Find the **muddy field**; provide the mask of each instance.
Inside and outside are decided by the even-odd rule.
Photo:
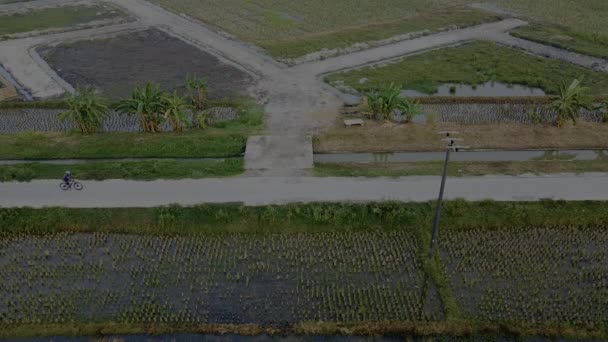
[[[445,231],[442,237],[441,255],[446,267],[449,285],[465,315],[470,318],[488,321],[519,321],[535,324],[562,322],[585,326],[608,326],[608,235],[606,229],[594,228],[555,227],[550,229],[539,228],[504,230],[473,229],[462,231]]]
[[[344,322],[375,321],[440,320],[444,317],[437,291],[425,276],[416,253],[417,243],[413,233],[390,232],[386,233],[367,233],[279,234],[264,236],[229,235],[188,237],[151,237],[131,235],[83,234],[60,234],[41,237],[14,236],[0,241],[0,324],[20,323],[86,321],[222,323],[251,323],[279,325],[308,321]]]
[[[134,88],[150,81],[159,83],[164,90],[185,92],[185,81],[188,76],[208,77],[211,98],[220,98],[246,94],[246,89],[252,80],[250,76],[237,68],[222,62],[214,56],[156,29],[144,31],[130,33],[111,38],[63,44],[55,47],[40,48],[38,52],[61,77],[75,87],[90,85],[97,87],[109,98],[115,100],[129,96]]]

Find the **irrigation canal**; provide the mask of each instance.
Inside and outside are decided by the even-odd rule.
[[[503,150],[501,151],[463,151],[452,155],[450,160],[469,162],[512,162],[557,160],[562,161],[588,161],[608,158],[608,150]],[[445,157],[445,152],[397,152],[395,153],[332,153],[314,154],[314,163],[363,163],[361,164],[442,161]],[[94,162],[129,162],[162,161],[194,162],[201,161],[223,161],[227,159],[240,159],[242,155],[228,158],[143,158],[89,159],[12,159],[0,160],[0,165],[11,165],[33,163],[67,165],[83,164]]]

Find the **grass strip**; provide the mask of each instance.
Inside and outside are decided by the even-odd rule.
[[[166,133],[152,134],[116,132],[112,133],[102,133],[91,135],[82,135],[78,133],[32,132],[0,135],[0,159],[56,159],[119,158],[180,158],[229,157],[238,155],[244,152],[247,134],[234,131],[226,132],[219,129],[209,129],[207,130],[195,130],[183,133]]]
[[[588,161],[562,161],[558,160],[546,161],[500,162],[469,162],[451,161],[448,170],[448,175],[453,177],[464,176],[501,175],[540,174],[565,173],[608,172],[608,158]],[[328,177],[396,177],[426,175],[437,176],[441,175],[443,168],[443,161],[433,161],[431,162],[381,163],[367,164],[345,163],[326,163],[316,164],[314,170],[315,176]]]
[[[479,336],[491,340],[498,336],[503,337],[507,336],[520,337],[525,336],[536,337],[540,336],[587,340],[600,340],[608,337],[608,332],[604,329],[583,329],[565,324],[544,325],[506,324],[497,324],[468,321],[453,321],[449,322],[368,322],[344,324],[325,322],[307,322],[288,327],[266,327],[254,324],[218,324],[198,325],[154,323],[150,324],[133,324],[109,322],[93,323],[36,324],[18,325],[0,325],[0,338],[55,336],[93,336],[137,334],[160,335],[183,333],[192,333],[217,335],[232,334],[247,336],[258,336],[264,334],[272,336],[282,336],[290,334],[299,335],[330,336],[369,336],[392,335],[406,337],[417,336],[462,337],[469,338]]]
[[[51,208],[36,209],[28,208],[0,208],[0,233],[50,234],[60,232],[97,232],[165,235],[215,234],[228,233],[266,234],[277,233],[309,233],[333,231],[359,231],[417,229],[430,229],[434,212],[434,203],[389,203],[360,204],[350,203],[321,203],[274,206],[250,207],[239,204],[211,204],[188,207],[173,206],[153,208],[103,208],[97,209]],[[442,215],[443,222],[448,222],[451,230],[480,228],[487,229],[533,227],[576,226],[593,225],[604,226],[608,220],[608,207],[605,202],[584,201],[572,202],[546,200],[537,202],[501,202],[485,201],[481,202],[449,201],[445,203]]]
[[[445,151],[441,144],[437,133],[441,131],[460,131],[459,137],[464,139],[465,144],[474,150],[516,150],[539,149],[592,149],[603,150],[608,144],[608,125],[579,121],[576,125],[568,124],[561,128],[551,125],[533,125],[510,123],[482,124],[475,125],[444,123],[424,125],[400,124],[376,122],[367,120],[364,127],[342,127],[330,128],[313,137],[313,146],[315,153],[364,152],[402,152]]]
[[[168,179],[192,179],[212,177],[224,177],[238,175],[244,171],[244,163],[242,159],[228,159],[215,161],[187,161],[165,160],[114,162],[110,161],[98,162],[90,162],[78,164],[51,164],[33,163],[10,165],[0,165],[0,181],[4,182],[11,181],[28,181],[36,179],[60,179],[66,170],[70,170],[75,177],[80,180],[95,180],[118,179],[143,180]]]
[[[57,28],[69,27],[97,20],[109,19],[125,15],[115,10],[111,11],[106,7],[97,5],[91,6],[77,5],[79,6],[66,6],[36,10],[8,15],[0,16],[0,36],[14,33]]]
[[[600,58],[608,58],[608,36],[601,35],[598,33],[590,33],[580,32],[561,26],[542,23],[534,23],[527,26],[523,26],[510,32],[512,35],[524,39],[559,48],[576,52],[583,54]]]
[[[542,89],[549,94],[558,94],[560,85],[571,82],[575,78],[583,79],[583,84],[591,88],[594,95],[608,94],[608,75],[565,62],[534,56],[513,48],[506,47],[490,42],[476,41],[457,46],[428,52],[405,58],[400,61],[381,66],[376,66],[341,72],[327,76],[326,81],[333,85],[341,82],[359,91],[366,92],[392,82],[399,85],[404,89],[411,89],[430,94],[435,93],[440,85],[447,83],[454,83],[476,85],[492,81],[503,82],[507,84],[519,84]],[[364,84],[358,81],[364,78],[369,79]]]

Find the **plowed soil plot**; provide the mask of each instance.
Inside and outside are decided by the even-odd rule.
[[[470,318],[488,321],[515,321],[531,324],[561,322],[585,326],[608,326],[608,230],[591,227],[583,229],[562,227],[552,229],[490,230],[446,231],[442,238],[441,256],[446,267],[449,284],[464,314]]]
[[[128,97],[136,86],[141,86],[150,81],[159,83],[164,90],[177,90],[183,92],[185,88],[185,82],[188,76],[208,77],[210,95],[213,99],[238,95],[244,95],[251,80],[249,75],[233,66],[222,62],[216,57],[159,30],[151,29],[144,31],[126,34],[107,39],[84,41],[44,48],[38,52],[62,78],[75,87],[80,86],[92,85],[103,91],[106,96],[112,99]]]
[[[86,322],[110,320],[118,322],[251,323],[278,325],[307,321],[352,322],[361,321],[400,320],[430,321],[444,318],[436,289],[426,279],[416,256],[417,244],[413,234],[402,232],[383,233],[344,233],[286,234],[259,236],[230,234],[226,235],[179,237],[89,234],[61,234],[38,237],[21,235],[2,238],[0,245],[0,324],[51,322]]]

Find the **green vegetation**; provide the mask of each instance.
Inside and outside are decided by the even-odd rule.
[[[170,160],[136,161],[116,161],[90,162],[78,164],[53,164],[33,163],[10,165],[0,165],[0,181],[29,181],[35,179],[60,179],[66,169],[70,170],[76,179],[83,180],[126,179],[139,180],[170,179],[191,179],[213,177],[224,177],[238,175],[244,171],[243,159],[228,159],[224,161],[192,161]]]
[[[147,134],[122,132],[100,133],[83,136],[75,133],[39,132],[25,132],[13,134],[0,134],[0,159],[85,159],[114,158],[186,158],[231,157],[243,154],[248,135],[260,128],[263,124],[263,110],[246,98],[228,99],[209,101],[210,106],[231,107],[238,112],[238,120],[216,123],[210,128],[203,130],[197,128],[181,133],[171,133]],[[31,107],[60,109],[68,107],[65,101],[36,102]],[[22,108],[20,103],[7,103],[5,108]],[[165,120],[166,110],[157,115],[160,120]],[[178,107],[183,107],[185,100],[181,99]],[[185,117],[181,116],[182,122],[187,121]],[[110,106],[116,107],[117,103]]]
[[[117,107],[117,110],[131,116],[132,115],[137,117],[144,132],[149,133],[157,133],[162,131],[161,125],[165,119],[164,115],[165,105],[165,93],[161,91],[159,85],[148,81],[145,87],[137,87],[133,92],[131,98],[120,101]]]
[[[575,125],[582,109],[592,109],[592,98],[588,95],[590,90],[589,88],[581,86],[581,82],[579,80],[575,79],[569,86],[563,85],[560,88],[559,96],[551,105],[553,109],[558,113],[554,124],[559,127],[563,127],[564,123],[570,119]]]
[[[581,2],[577,0],[537,0],[533,1],[525,0],[491,0],[491,2],[528,20],[550,25],[559,25],[571,31],[589,35],[608,36],[608,28],[605,24],[606,16],[608,12],[608,2],[601,0],[586,0],[585,6],[581,6]]]
[[[67,133],[29,132],[13,134],[6,134],[0,135],[0,159],[61,159],[80,158],[84,159],[107,158],[179,158],[228,157],[238,155],[244,152],[247,136],[247,131],[224,131],[220,129],[209,129],[204,131],[196,130],[180,133],[143,134],[125,133],[102,133],[82,136],[81,134]]]
[[[323,203],[252,207],[235,204],[213,204],[184,207],[175,206],[154,208],[109,208],[87,209],[61,208],[0,208],[0,233],[20,234],[93,233],[141,234],[176,236],[187,235],[210,235],[232,233],[259,235],[263,236],[282,233],[290,234],[344,232],[396,231],[430,228],[434,214],[434,203],[404,203],[391,202],[387,203],[352,204],[348,203]],[[444,203],[443,222],[449,222],[450,229],[496,229],[506,227],[552,227],[557,225],[576,226],[604,225],[608,220],[608,207],[605,202],[584,201],[580,202],[551,201],[529,202],[482,202],[448,201]]]
[[[285,39],[276,40],[272,39],[253,41],[274,56],[282,58],[295,58],[325,49],[334,49],[347,48],[358,43],[373,42],[404,34],[424,31],[428,35],[451,26],[464,27],[500,20],[500,17],[485,12],[464,8],[444,8],[431,13],[424,10],[411,17],[403,18],[392,21],[381,20],[367,26],[357,27],[347,26],[343,28]]]
[[[405,122],[409,122],[413,117],[421,112],[421,108],[417,102],[408,98],[400,97],[400,88],[392,83],[389,85],[383,86],[378,90],[370,92],[367,96],[367,103],[373,116],[378,119],[388,120],[395,111],[400,111],[405,118]]]
[[[237,0],[230,0],[219,3],[211,0],[150,0],[177,13],[187,13],[193,17],[230,33],[245,41],[259,45],[278,57],[293,58],[324,49],[343,48],[358,43],[378,40],[409,32],[432,31],[452,25],[463,26],[498,20],[496,15],[469,9],[467,5],[480,2],[475,0],[408,0],[404,1],[392,0],[385,1],[381,7],[364,0],[336,0],[329,3],[319,0],[299,1],[295,0],[277,1],[252,0],[244,4]],[[587,0],[584,7],[576,0],[489,0],[483,2],[491,8],[503,9],[536,24],[530,29],[516,30],[530,36],[530,31],[544,41],[562,44],[560,36],[569,35],[568,46],[589,53],[597,52],[605,55],[608,29],[605,23],[608,4],[605,0]]]
[[[83,134],[90,134],[95,133],[101,125],[109,110],[106,100],[97,94],[96,90],[92,87],[88,87],[84,89],[79,89],[66,100],[69,109],[67,111],[60,115],[59,119],[64,120],[68,119],[74,123],[75,123]]]
[[[448,170],[449,176],[510,175],[533,174],[570,173],[599,172],[608,172],[608,160],[604,159],[589,161],[537,161],[515,162],[463,162],[451,161]],[[316,165],[314,170],[315,176],[328,177],[398,177],[422,175],[441,175],[443,164],[442,160],[435,162],[385,163],[365,164],[343,163],[324,163]]]
[[[188,77],[186,83],[186,87],[190,97],[192,104],[196,110],[200,111],[204,110],[208,108],[208,83],[207,79],[203,78]]]
[[[449,286],[465,316],[486,322],[499,321],[507,319],[514,322],[533,322],[539,324],[553,323],[558,319],[563,327],[568,325],[584,330],[608,326],[608,302],[606,298],[608,291],[605,284],[608,269],[604,263],[608,260],[608,251],[605,247],[608,242],[608,228],[604,225],[585,226],[581,225],[569,226],[559,224],[552,227],[515,226],[501,229],[474,228],[457,230],[449,228],[444,231],[440,254],[445,266]]]
[[[176,91],[172,95],[165,96],[164,114],[164,118],[170,122],[173,128],[173,132],[182,132],[184,128],[184,125],[192,125],[191,121],[188,116],[188,111],[191,107],[186,100],[186,98],[178,95]]]
[[[545,201],[528,203],[447,201],[445,205],[437,256],[430,260],[426,257],[435,203],[328,204],[246,207],[237,204],[185,207],[90,209],[44,208],[0,208],[0,259],[3,263],[0,300],[8,304],[0,309],[0,336],[76,334],[87,331],[160,333],[178,331],[261,333],[275,322],[288,322],[272,331],[305,333],[452,334],[458,336],[480,333],[606,338],[606,315],[593,316],[594,309],[605,310],[602,282],[606,273],[606,227],[608,208],[604,202],[565,202]],[[542,317],[535,315],[535,304],[547,308]],[[217,308],[212,298],[220,299],[223,307],[230,306],[229,312]],[[526,296],[514,295],[521,289],[532,289]],[[478,241],[471,250],[469,241]],[[579,295],[590,293],[584,300]]]
[[[0,36],[14,33],[55,28],[64,28],[93,21],[113,18],[126,15],[113,8],[108,6],[94,5],[92,6],[79,5],[75,6],[66,6],[36,10],[8,15],[0,16]]]
[[[575,79],[583,79],[582,85],[590,88],[594,95],[608,94],[608,75],[564,62],[533,56],[518,50],[498,45],[490,42],[476,41],[455,47],[442,49],[408,57],[398,62],[378,67],[367,67],[357,70],[342,72],[327,76],[326,80],[332,84],[343,83],[364,93],[391,82],[398,84],[404,89],[411,89],[430,94],[434,93],[439,85],[447,83],[461,83],[475,85],[491,81],[498,81],[510,84],[521,84],[542,89],[549,94],[558,94],[560,86]],[[361,78],[369,78],[365,84],[358,83]]]
[[[536,23],[524,26],[511,31],[511,35],[529,40],[584,54],[601,58],[608,58],[608,34],[602,35],[595,33],[586,33],[556,25]]]
[[[223,1],[219,3],[209,0],[151,0],[176,13],[184,13],[236,36],[242,40],[261,46],[276,57],[293,58],[324,49],[343,48],[359,43],[380,40],[406,33],[426,31],[431,32],[454,25],[459,26],[467,26],[498,20],[498,16],[482,11],[471,9],[464,6],[467,2],[463,0],[410,0],[406,1],[392,0],[384,1],[382,6],[365,0],[336,0],[329,3],[321,0],[311,0],[304,2],[295,0],[275,1],[253,0],[246,3],[236,0]]]

